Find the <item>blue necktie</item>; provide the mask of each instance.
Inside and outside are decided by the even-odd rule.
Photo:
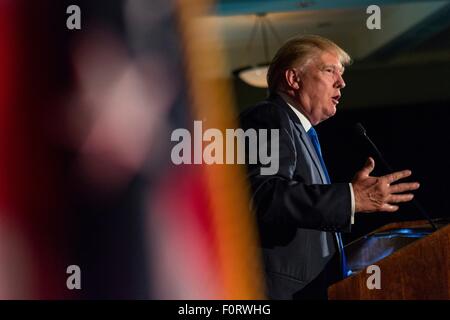
[[[319,159],[328,184],[332,182],[331,181],[323,159],[322,155],[319,141],[317,133],[315,129],[312,126],[307,133],[316,151],[317,155]],[[341,235],[338,231],[336,233],[337,242],[340,254],[341,270],[344,279],[352,273],[348,268]]]

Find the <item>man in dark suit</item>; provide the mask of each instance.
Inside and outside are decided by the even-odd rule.
[[[278,153],[279,169],[275,175],[261,175],[261,163],[247,165],[252,191],[252,203],[256,211],[265,272],[268,297],[273,299],[326,298],[326,290],[329,284],[337,279],[333,272],[339,270],[342,278],[348,275],[340,232],[349,232],[356,212],[395,212],[400,202],[410,201],[414,196],[410,193],[404,193],[419,188],[418,182],[391,184],[410,175],[410,171],[406,170],[379,177],[373,177],[369,175],[374,168],[374,160],[370,157],[364,166],[355,176],[351,183],[331,183],[321,154],[319,141],[314,126],[334,115],[345,83],[343,79],[344,66],[350,62],[349,55],[330,40],[317,36],[305,36],[292,39],[281,47],[272,61],[268,72],[269,98],[243,112],[240,117],[242,129],[277,129],[279,134]],[[267,141],[267,147],[273,146],[272,141]],[[341,262],[337,269],[333,261]]]

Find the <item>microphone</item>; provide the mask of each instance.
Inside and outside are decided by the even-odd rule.
[[[361,136],[371,145],[372,149],[381,161],[383,164],[390,172],[394,172],[393,168],[389,165],[389,163],[385,160],[383,156],[377,147],[373,142],[367,135],[367,133],[365,129],[360,122],[355,125],[355,129],[358,135]]]
[[[385,159],[382,154],[377,147],[369,137],[365,129],[361,123],[357,123],[355,126],[355,130],[357,134],[358,135],[362,137],[368,142],[372,149],[383,164],[390,172],[394,172],[394,170],[393,169]],[[428,222],[434,230],[435,231],[438,229],[429,216],[423,208],[421,204],[414,198],[413,197],[412,203],[420,213]]]

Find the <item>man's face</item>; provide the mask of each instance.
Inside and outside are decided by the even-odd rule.
[[[300,87],[296,95],[302,109],[304,113],[313,125],[315,125],[327,119],[335,114],[337,105],[341,96],[340,90],[345,87],[345,83],[342,77],[344,69],[337,55],[332,53],[324,52],[311,60],[299,74],[300,82]]]

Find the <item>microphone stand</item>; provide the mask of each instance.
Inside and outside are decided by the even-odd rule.
[[[391,172],[395,172],[394,171],[393,169],[385,159],[377,147],[373,142],[368,136],[365,129],[360,122],[355,125],[355,129],[359,135],[361,135],[367,141],[368,141],[372,148],[375,153],[381,161],[386,168]],[[421,204],[414,198],[413,197],[412,203],[424,218],[426,219],[433,229],[435,232],[438,228],[437,227],[426,212]]]

